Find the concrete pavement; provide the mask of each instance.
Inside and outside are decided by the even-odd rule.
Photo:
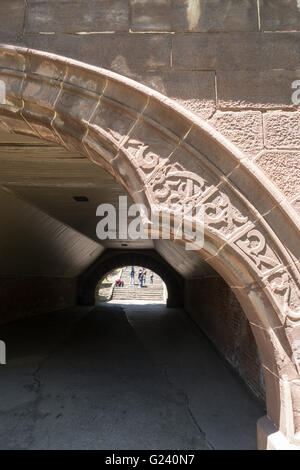
[[[126,305],[106,304],[93,309],[77,308],[20,321],[1,327],[0,336],[7,344],[7,365],[0,367],[1,400],[0,407],[0,449],[172,449],[255,448],[255,421],[265,412],[223,363],[211,346],[180,309],[167,309],[162,305]]]

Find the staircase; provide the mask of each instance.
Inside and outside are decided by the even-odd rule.
[[[138,274],[140,267],[135,267],[135,285],[130,285],[130,276],[131,266],[129,267],[123,268],[122,273],[120,278],[124,283],[124,287],[114,287],[112,296],[111,300],[116,301],[133,301],[137,300],[144,301],[149,301],[164,302],[164,284],[162,280],[154,273],[153,285],[150,284],[150,276],[151,272],[147,269],[146,281],[146,285],[141,288],[139,286],[138,278]]]

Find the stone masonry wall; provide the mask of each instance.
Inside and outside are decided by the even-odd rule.
[[[192,318],[200,327],[230,365],[240,376],[253,393],[260,399],[264,401],[265,393],[265,389],[261,364],[257,349],[255,340],[248,321],[236,298],[231,290],[221,278],[211,278],[193,279],[186,281],[185,294],[185,309]]]
[[[17,279],[0,279],[0,296],[1,300],[0,311],[0,318],[2,324],[13,321],[20,318],[48,312],[73,306],[76,304],[76,280],[65,278],[36,278],[28,277]]]
[[[300,4],[297,0],[74,0],[0,0],[0,41],[4,43],[17,44],[66,56],[109,69],[132,78],[149,86],[176,100],[208,121],[232,141],[270,177],[300,214],[300,174],[299,167],[300,133],[300,108],[292,103],[292,82],[300,78]]]

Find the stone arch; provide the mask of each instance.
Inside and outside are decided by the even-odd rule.
[[[6,88],[6,102],[0,106],[0,125],[4,130],[42,138],[80,152],[112,174],[123,186],[135,202],[143,203],[150,211],[168,213],[184,203],[194,207],[203,206],[205,214],[205,242],[199,253],[225,280],[234,291],[248,318],[256,339],[263,365],[266,384],[268,415],[287,443],[300,443],[299,384],[300,361],[299,346],[300,313],[299,270],[299,220],[277,188],[233,145],[201,119],[157,92],[114,73],[55,55],[12,46],[1,46],[0,51],[0,77]]]
[[[167,288],[168,294],[167,307],[179,307],[183,306],[183,301],[184,281],[178,273],[170,266],[153,250],[146,250],[140,251],[132,250],[128,251],[108,250],[101,255],[78,279],[78,303],[86,305],[94,305],[95,290],[96,286],[100,279],[112,270],[119,267],[123,267],[132,265],[144,267],[151,270],[161,277]]]

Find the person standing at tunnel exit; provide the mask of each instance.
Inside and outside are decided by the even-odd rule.
[[[141,268],[139,271],[138,278],[139,284],[139,288],[142,288],[143,286],[143,271]]]
[[[130,285],[135,285],[135,271],[134,266],[131,267],[130,276]]]

